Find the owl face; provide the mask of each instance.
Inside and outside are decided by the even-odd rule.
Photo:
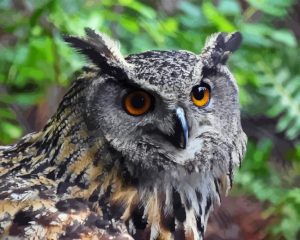
[[[131,55],[125,58],[121,56],[117,49],[112,50],[111,43],[106,37],[97,35],[92,30],[87,30],[88,40],[81,39],[80,43],[67,39],[72,45],[88,56],[99,69],[99,77],[93,80],[87,90],[87,97],[86,122],[92,134],[100,137],[122,156],[130,169],[137,174],[157,173],[181,169],[189,173],[211,171],[227,171],[229,165],[238,163],[241,159],[244,152],[246,139],[241,127],[237,85],[233,77],[225,64],[229,54],[235,50],[240,41],[240,34],[227,35],[219,34],[214,36],[207,42],[202,54],[198,55],[185,51],[152,51]]]

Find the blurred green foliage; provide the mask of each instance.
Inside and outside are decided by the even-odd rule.
[[[271,153],[275,146],[268,136],[257,141],[250,139],[246,158],[236,180],[239,194],[249,194],[269,204],[265,214],[277,216],[279,220],[276,225],[270,227],[269,231],[272,236],[295,239],[300,230],[300,190],[295,187],[300,170],[300,146],[299,142],[300,126],[300,85],[299,62],[300,49],[299,42],[290,29],[277,27],[274,23],[285,19],[295,3],[291,0],[248,0],[246,8],[242,8],[238,0],[224,0],[215,5],[212,1],[179,1],[178,10],[171,14],[156,10],[149,4],[136,0],[85,0],[25,0],[21,1],[1,0],[0,5],[0,87],[0,143],[10,143],[22,136],[22,128],[16,120],[16,112],[11,110],[14,104],[25,108],[36,104],[44,99],[46,90],[53,85],[68,86],[73,72],[82,66],[83,60],[62,41],[62,34],[82,35],[86,26],[105,32],[122,43],[122,50],[124,54],[153,49],[185,49],[199,53],[208,35],[217,31],[241,31],[244,37],[243,47],[231,57],[230,64],[237,79],[240,90],[240,99],[244,115],[249,117],[264,116],[277,121],[277,131],[283,133],[295,146],[288,154],[291,167],[284,173],[270,162]]]
[[[271,139],[263,139],[256,143],[250,141],[248,145],[247,154],[241,169],[237,174],[236,178],[236,182],[239,186],[236,191],[240,195],[249,194],[254,196],[260,201],[268,203],[268,207],[264,214],[265,218],[272,216],[277,218],[273,225],[269,227],[271,239],[299,239],[299,233],[300,227],[299,223],[300,219],[300,189],[294,185],[299,182],[300,162],[300,149],[298,144],[298,146],[290,157],[290,161],[292,162],[292,167],[284,171],[277,168],[269,161],[273,145]]]

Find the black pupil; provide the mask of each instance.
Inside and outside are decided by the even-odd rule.
[[[145,101],[145,100],[144,96],[140,95],[141,94],[137,94],[133,96],[131,100],[131,103],[134,108],[140,108],[144,107]]]
[[[206,88],[206,87],[198,85],[199,86],[195,86],[192,91],[193,93],[194,98],[198,100],[202,100],[203,99]]]

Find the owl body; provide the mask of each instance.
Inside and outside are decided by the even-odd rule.
[[[0,148],[0,236],[8,238],[43,239],[167,239],[203,239],[209,213],[215,205],[220,204],[221,197],[231,186],[234,167],[240,164],[245,151],[246,137],[241,127],[237,87],[234,78],[225,64],[230,53],[237,49],[242,38],[239,33],[227,34],[223,33],[215,34],[209,39],[200,55],[185,51],[150,51],[123,57],[114,43],[104,35],[98,34],[87,28],[87,38],[65,37],[66,41],[92,62],[75,81],[64,97],[56,113],[48,122],[42,131],[27,135],[15,145]]]

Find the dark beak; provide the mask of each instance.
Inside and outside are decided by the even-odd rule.
[[[180,107],[179,106],[176,110],[175,115],[175,124],[174,135],[170,136],[172,141],[175,145],[176,146],[180,148],[185,149],[187,145],[188,141],[188,134],[189,136],[188,129],[188,124],[186,119],[184,110]]]

